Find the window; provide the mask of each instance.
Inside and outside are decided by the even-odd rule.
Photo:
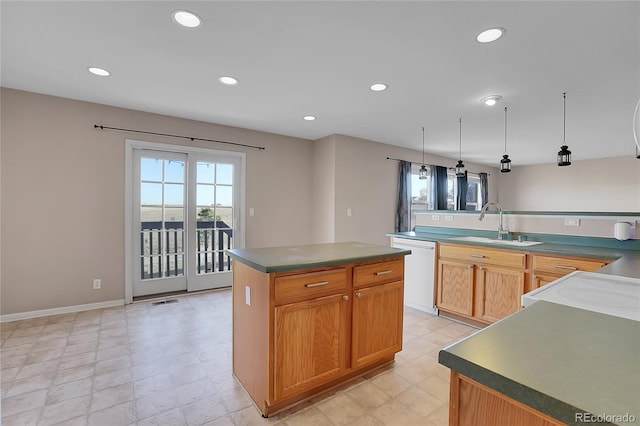
[[[475,211],[480,211],[484,203],[482,196],[479,174],[467,172],[467,187],[466,210]],[[449,170],[447,174],[448,181],[447,184],[448,191],[447,200],[447,210],[455,210],[456,202],[458,191],[457,178],[454,170]]]
[[[431,192],[431,176],[428,176],[427,179],[419,179],[419,171],[421,167],[421,164],[412,163],[411,168],[411,181],[410,214],[410,229],[414,230],[416,213],[423,213],[433,209],[433,198]],[[430,169],[428,165],[426,169]]]

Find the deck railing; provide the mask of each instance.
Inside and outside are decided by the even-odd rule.
[[[141,223],[140,247],[141,251],[141,278],[146,279],[179,276],[184,274],[184,223],[180,221],[147,221]],[[224,251],[232,247],[233,230],[223,221],[198,221],[196,227],[196,273],[201,274],[226,271],[230,271],[232,267],[231,260]]]

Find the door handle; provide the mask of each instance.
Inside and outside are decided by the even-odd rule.
[[[361,292],[357,292],[356,295],[358,298],[362,298],[362,294]]]
[[[349,301],[349,296],[347,295],[343,295],[343,297],[342,297],[344,301]]]

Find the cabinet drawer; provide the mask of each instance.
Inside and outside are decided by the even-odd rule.
[[[404,258],[399,258],[399,259],[364,265],[354,267],[354,287],[359,287],[379,284],[394,281],[403,280],[404,272]]]
[[[329,270],[291,275],[275,277],[275,304],[278,305],[299,301],[346,291],[347,285],[347,268],[338,268]]]
[[[598,259],[581,259],[561,257],[547,256],[533,255],[533,269],[536,271],[543,271],[552,272],[558,274],[567,274],[574,271],[581,271],[592,272],[601,268],[610,263],[608,260]]]
[[[472,246],[453,246],[440,244],[440,250],[439,254],[441,258],[459,259],[480,264],[491,264],[510,267],[525,268],[526,264],[526,254],[522,252],[507,251],[490,249]]]

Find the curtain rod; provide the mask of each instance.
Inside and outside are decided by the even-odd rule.
[[[414,162],[412,162],[407,160],[403,160],[396,158],[388,157],[387,155],[386,159],[389,160],[402,161],[406,161],[412,163]],[[453,170],[456,168],[449,167],[448,170]],[[478,174],[481,172],[471,172],[469,173],[474,173]],[[486,174],[489,176],[492,174],[488,173]],[[418,164],[420,164],[419,162]]]
[[[94,129],[107,130],[111,130],[152,135],[186,139],[193,141],[200,141],[220,143],[257,149],[261,150],[265,150],[267,148],[260,146],[256,146],[244,144],[218,140],[202,138],[179,135],[168,134],[155,132],[137,130],[121,128],[110,127],[101,125],[94,124]]]

